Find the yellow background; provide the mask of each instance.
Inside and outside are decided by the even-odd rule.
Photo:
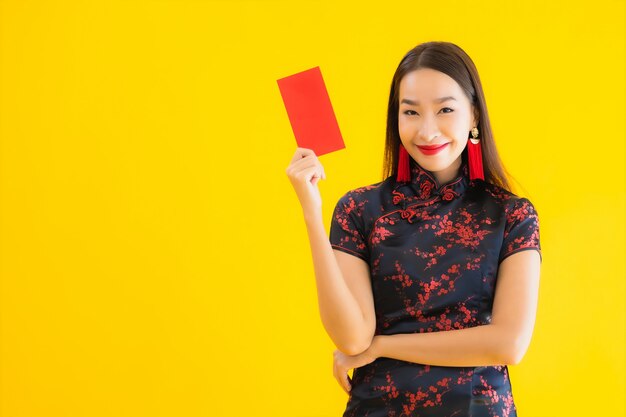
[[[503,161],[539,212],[543,258],[538,316],[532,343],[521,364],[509,368],[520,417],[624,415],[624,215],[625,209],[624,138],[624,1],[399,2],[273,1],[0,1],[0,196],[1,348],[0,413],[3,417],[78,416],[341,416],[348,398],[332,376],[332,344],[320,322],[309,246],[299,204],[284,172],[297,146],[275,80],[320,65],[347,149],[320,157],[328,177],[320,183],[327,228],[336,200],[349,189],[381,180],[386,108],[391,76],[405,52],[428,39],[456,42],[473,58],[481,76],[495,135]]]

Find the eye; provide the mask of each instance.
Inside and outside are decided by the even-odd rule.
[[[445,113],[450,113],[454,111],[453,109],[448,107],[445,107],[440,110]],[[410,113],[418,114],[415,111],[411,110],[407,110],[403,112],[403,113],[407,115],[414,115]],[[449,111],[444,111],[444,110],[448,110]]]

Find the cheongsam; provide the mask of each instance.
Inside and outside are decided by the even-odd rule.
[[[332,248],[357,256],[368,263],[376,315],[376,335],[446,331],[471,327],[490,323],[499,263],[510,255],[525,250],[537,250],[541,258],[537,212],[530,201],[491,183],[478,179],[470,179],[467,161],[463,158],[457,177],[441,185],[434,175],[410,158],[411,180],[399,183],[392,175],[383,181],[347,191],[334,207],[329,237]],[[353,370],[352,384],[343,417],[453,417],[513,417],[517,415],[507,366],[436,366],[380,357],[371,363]]]

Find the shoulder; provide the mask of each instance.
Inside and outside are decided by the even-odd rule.
[[[339,203],[357,204],[361,206],[366,206],[376,204],[381,201],[382,198],[385,194],[386,190],[390,189],[392,180],[389,177],[388,179],[355,188],[350,189],[343,194],[339,199]]]
[[[485,197],[502,207],[507,211],[521,206],[534,207],[532,203],[528,198],[520,196],[506,189],[495,184],[483,181],[479,181],[476,185],[477,191]]]
[[[364,229],[369,228],[374,219],[379,217],[381,209],[386,199],[385,196],[391,192],[394,183],[389,177],[388,179],[350,189],[341,195],[335,206],[334,210],[333,219],[345,219],[350,217],[360,223]]]

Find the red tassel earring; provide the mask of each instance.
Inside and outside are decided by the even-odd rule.
[[[397,176],[397,182],[407,182],[411,180],[411,175],[409,161],[410,156],[404,146],[400,142],[399,149],[399,154]]]
[[[475,126],[471,131],[473,138],[469,138],[468,147],[468,153],[470,173],[470,178],[471,180],[479,178],[484,181],[484,177],[482,156],[482,152],[481,148],[480,139],[477,139],[478,135],[478,130]]]

